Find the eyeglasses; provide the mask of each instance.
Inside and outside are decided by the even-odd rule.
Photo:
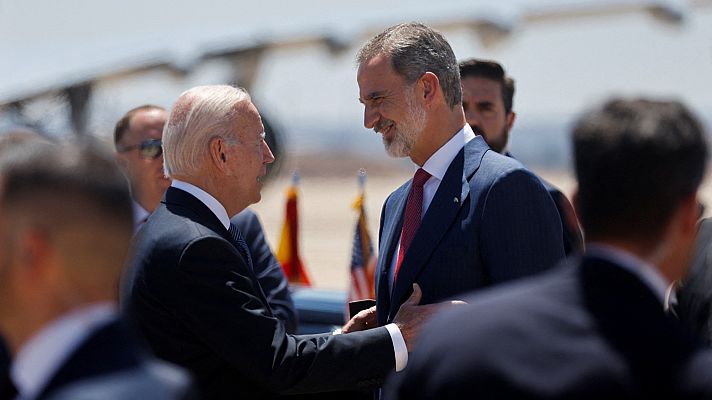
[[[140,144],[122,147],[119,151],[121,152],[125,152],[136,149],[139,149],[141,158],[150,159],[155,159],[162,155],[162,143],[161,139],[152,139],[141,142]]]

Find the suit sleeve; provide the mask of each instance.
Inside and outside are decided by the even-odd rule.
[[[256,214],[248,209],[235,216],[232,220],[243,233],[251,254],[255,273],[274,315],[284,322],[286,329],[288,333],[295,333],[298,325],[298,317],[289,288],[288,281],[280,265],[266,240],[263,228]]]
[[[232,245],[222,239],[210,237],[197,240],[187,245],[180,258],[175,292],[185,294],[172,297],[178,301],[176,308],[180,318],[197,338],[243,375],[277,392],[308,392],[372,386],[380,381],[394,366],[393,348],[387,330],[383,328],[343,335],[321,335],[293,336],[286,333],[283,324],[266,310],[244,262]]]
[[[519,169],[507,173],[494,181],[486,196],[482,214],[481,243],[481,253],[492,284],[531,275],[549,268],[564,257],[563,241],[561,220],[553,200],[538,179],[527,170]]]

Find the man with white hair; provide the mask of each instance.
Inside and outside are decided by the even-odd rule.
[[[440,305],[418,306],[420,291],[417,286],[391,325],[347,334],[295,336],[286,333],[283,323],[274,317],[252,268],[252,260],[239,230],[229,218],[259,200],[266,165],[275,160],[264,138],[264,129],[259,113],[244,90],[222,85],[196,87],[182,94],[174,106],[163,135],[165,169],[173,180],[161,204],[138,234],[122,301],[127,316],[134,323],[158,356],[192,370],[204,398],[271,398],[283,393],[315,392],[377,386],[390,371],[402,369],[422,323]],[[373,314],[362,313],[344,327],[345,333],[368,327]]]

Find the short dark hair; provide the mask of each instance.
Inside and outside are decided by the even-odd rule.
[[[45,218],[52,221],[45,222],[50,230],[58,229],[70,223],[73,218],[95,221],[99,220],[108,225],[119,226],[130,234],[132,230],[132,205],[126,181],[112,157],[93,143],[82,145],[71,143],[54,144],[43,141],[37,141],[21,147],[12,152],[5,152],[0,159],[0,204],[6,212],[8,209],[17,210],[28,208],[26,214],[42,214],[32,217],[39,220]]]
[[[473,59],[465,60],[459,63],[459,68],[461,79],[469,77],[477,77],[487,79],[498,82],[500,84],[504,108],[507,113],[511,112],[513,108],[513,99],[515,92],[515,83],[514,79],[507,75],[503,67],[497,62],[490,60]]]
[[[421,23],[406,23],[390,27],[368,41],[359,51],[356,62],[360,65],[381,54],[388,56],[394,71],[403,77],[410,85],[426,72],[432,72],[438,77],[445,99],[451,109],[462,103],[462,91],[456,58],[450,45],[441,33]]]
[[[131,120],[135,114],[142,111],[156,110],[167,111],[163,107],[151,104],[147,104],[132,109],[125,113],[119,120],[115,125],[114,134],[114,143],[116,147],[128,130]]]
[[[584,115],[575,126],[572,137],[576,173],[579,185],[580,216],[584,230],[589,238],[609,237],[624,238],[648,245],[656,244],[680,203],[696,192],[704,176],[708,153],[707,140],[699,122],[683,104],[674,101],[632,100],[615,99],[607,102],[601,107]]]

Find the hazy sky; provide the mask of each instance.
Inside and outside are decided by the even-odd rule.
[[[704,120],[712,120],[712,0],[631,1],[511,0],[498,2],[463,0],[425,0],[338,2],[319,0],[288,2],[263,0],[259,2],[217,0],[201,2],[174,1],[0,0],[0,95],[35,87],[42,88],[59,79],[79,79],[97,71],[110,71],[120,65],[167,59],[188,66],[195,55],[220,46],[249,46],[266,41],[288,42],[296,38],[329,36],[348,45],[345,50],[334,55],[318,44],[268,50],[264,55],[252,92],[257,104],[279,125],[286,128],[291,143],[304,149],[326,143],[367,143],[377,149],[381,140],[362,129],[362,108],[358,101],[354,56],[359,46],[373,34],[391,24],[417,19],[441,27],[460,59],[476,57],[498,59],[518,82],[514,105],[519,116],[513,137],[524,137],[529,126],[553,122],[564,127],[582,109],[611,95],[648,95],[685,100]],[[92,127],[103,134],[126,109],[148,102],[170,106],[179,93],[193,85],[222,82],[230,77],[228,65],[217,62],[204,64],[187,76],[153,72],[126,79],[121,76],[98,85],[93,101]],[[499,24],[511,30],[501,41],[484,47],[471,22],[485,19]],[[682,10],[682,23],[672,24],[652,17],[652,13],[641,11],[639,5],[650,3],[667,3]],[[558,15],[561,10],[591,9],[593,3],[603,15],[587,16]]]

